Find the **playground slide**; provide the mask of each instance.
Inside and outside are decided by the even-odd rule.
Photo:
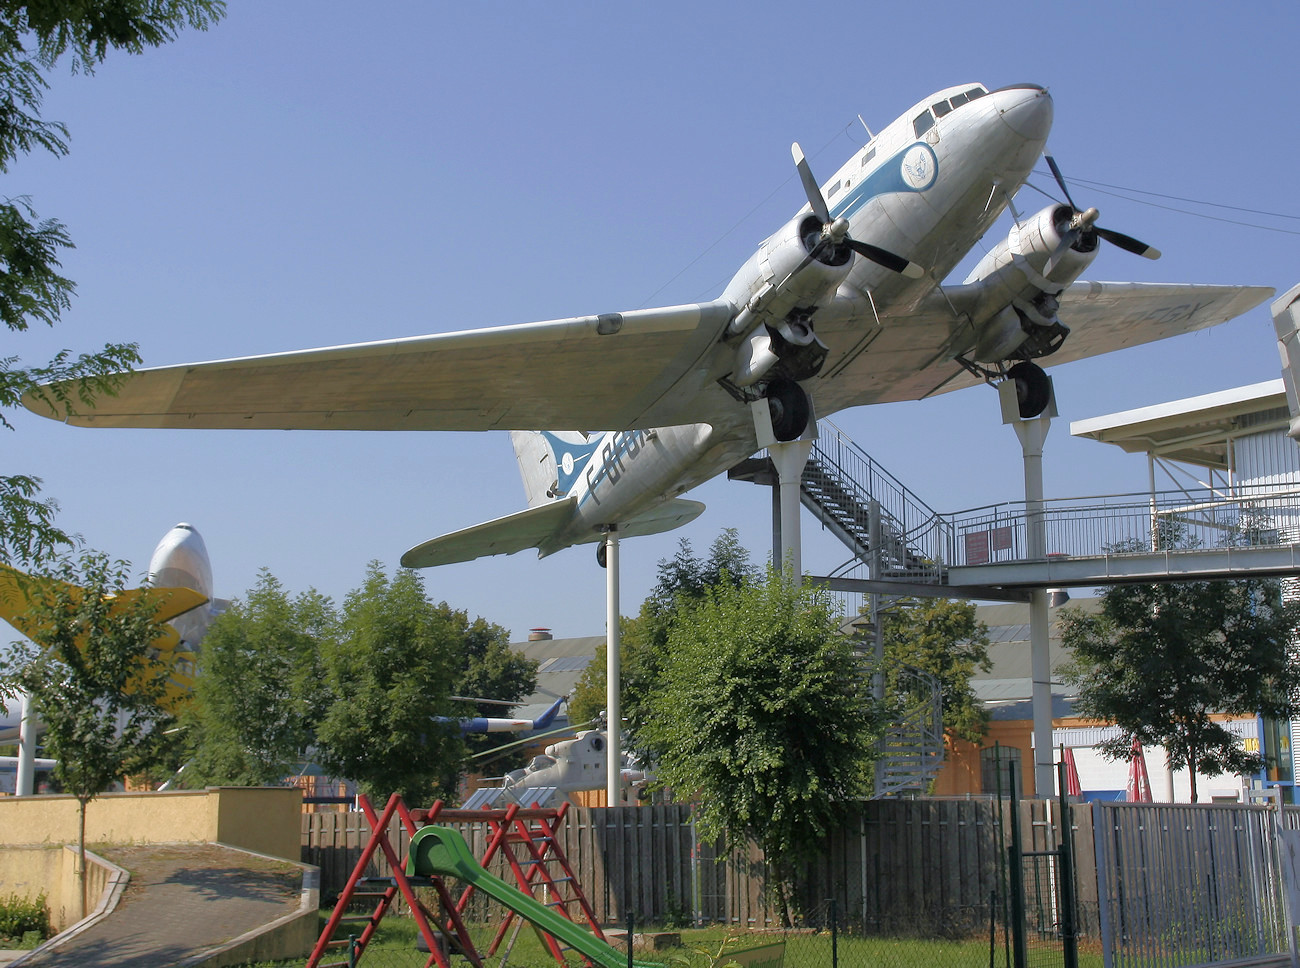
[[[578,951],[602,968],[653,968],[664,968],[657,963],[629,962],[628,956],[597,938],[585,928],[573,922],[485,870],[479,863],[458,831],[446,827],[426,826],[417,831],[409,844],[405,874],[419,876],[454,876],[482,891],[560,942]]]

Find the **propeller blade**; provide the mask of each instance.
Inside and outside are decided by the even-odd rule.
[[[1053,157],[1049,155],[1045,155],[1044,157],[1058,185],[1061,189],[1067,201],[1075,212],[1081,211],[1078,206],[1074,203],[1062,174]]]
[[[1096,226],[1094,230],[1098,236],[1127,251],[1152,260],[1159,259],[1162,253],[1158,249],[1122,233]]]
[[[923,277],[924,271],[922,267],[898,255],[877,246],[846,237],[845,242],[856,253],[886,268],[899,273],[908,278],[917,279]]]
[[[828,207],[817,182],[810,168],[799,144],[795,142],[791,147],[792,155],[801,179],[806,195],[814,214],[824,226],[832,221]]]

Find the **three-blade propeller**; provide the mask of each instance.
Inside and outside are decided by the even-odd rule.
[[[1052,156],[1044,155],[1045,159],[1072,212],[1071,221],[1060,243],[1044,265],[1043,276],[1049,275],[1064,254],[1081,239],[1089,235],[1095,235],[1129,252],[1154,260],[1159,258],[1161,254],[1159,250],[1130,236],[1096,225],[1099,214],[1096,208],[1081,210],[1072,198],[1060,169]]]
[[[908,278],[921,278],[924,273],[922,267],[896,254],[877,246],[850,238],[848,232],[850,227],[846,218],[833,219],[817,182],[799,144],[792,143],[792,155],[814,215],[821,224],[821,237],[810,252],[810,257],[818,259],[828,248],[832,254],[841,247],[846,247],[855,253]]]

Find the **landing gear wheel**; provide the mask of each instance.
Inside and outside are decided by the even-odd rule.
[[[799,438],[807,427],[811,412],[808,397],[801,387],[792,380],[779,378],[770,382],[765,392],[774,435],[778,441],[787,442]]]
[[[1008,378],[1014,380],[1016,385],[1019,413],[1021,418],[1028,419],[1039,416],[1048,406],[1051,396],[1051,387],[1049,379],[1043,369],[1034,363],[1027,361],[1021,361],[1009,369]]]
[[[596,560],[601,568],[607,568],[607,546],[606,541],[602,539],[598,544],[596,550]]]

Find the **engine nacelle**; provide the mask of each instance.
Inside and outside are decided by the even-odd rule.
[[[972,324],[979,335],[972,355],[981,363],[994,363],[1013,358],[1032,359],[1050,354],[1060,346],[1069,330],[1057,320],[1057,296],[1086,270],[1097,254],[1097,236],[1086,231],[1059,255],[1049,275],[1042,272],[1068,232],[1073,212],[1069,206],[1051,205],[1015,227],[978,264],[966,279],[966,284],[979,284],[983,292],[972,315]]]
[[[740,310],[728,329],[728,337],[738,337],[750,332],[761,322],[778,331],[788,318],[807,317],[845,281],[853,264],[853,253],[842,247],[838,252],[827,246],[817,260],[809,257],[820,238],[821,226],[814,216],[793,219],[761,244],[758,250],[742,267],[725,290],[724,297]]]

